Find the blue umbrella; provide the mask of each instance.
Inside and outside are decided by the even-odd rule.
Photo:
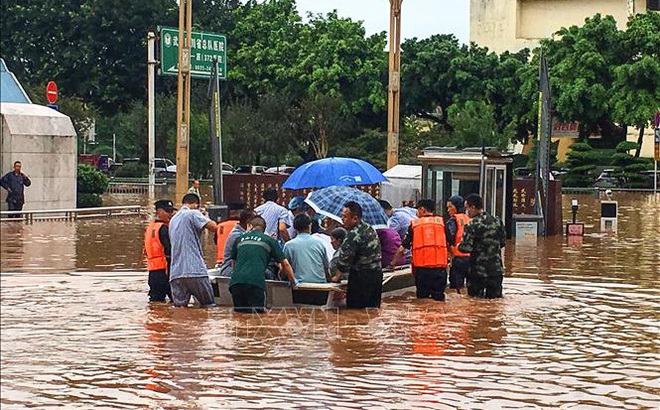
[[[376,228],[386,227],[388,219],[379,202],[370,195],[363,191],[354,188],[342,186],[332,186],[309,193],[305,200],[316,212],[341,222],[341,212],[346,202],[350,201],[354,201],[362,206],[363,220]]]
[[[285,189],[290,189],[295,190],[309,188],[322,188],[332,186],[344,186],[367,185],[375,184],[387,180],[380,171],[370,164],[360,159],[335,157],[331,157],[306,163],[297,168],[281,186]]]

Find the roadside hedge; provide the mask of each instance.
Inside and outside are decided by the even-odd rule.
[[[109,181],[106,175],[95,168],[84,164],[78,164],[77,191],[77,207],[80,208],[97,207],[102,206],[102,199],[100,195],[107,190]]]

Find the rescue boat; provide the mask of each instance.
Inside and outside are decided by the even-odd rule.
[[[266,280],[266,308],[320,307],[333,308],[345,306],[345,298],[347,281],[345,280],[340,283],[300,283],[292,289],[287,282],[271,280]],[[401,266],[392,271],[383,271],[383,280],[382,297],[388,297],[395,296],[404,292],[415,286],[413,275],[409,266]],[[229,289],[230,277],[220,276],[220,269],[209,269],[209,275],[214,293],[216,304],[220,306],[232,306],[232,298]]]

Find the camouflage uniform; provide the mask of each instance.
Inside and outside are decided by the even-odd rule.
[[[502,280],[504,271],[501,256],[501,248],[505,246],[506,234],[502,221],[496,217],[483,212],[473,218],[470,223],[465,226],[462,241],[458,246],[459,252],[470,252],[470,270],[468,276],[468,295],[473,296],[491,298],[497,298],[502,296]]]
[[[349,231],[339,250],[336,260],[336,266],[339,271],[349,274],[346,301],[347,307],[352,308],[380,307],[382,287],[381,250],[378,235],[372,227],[361,220],[353,229]]]

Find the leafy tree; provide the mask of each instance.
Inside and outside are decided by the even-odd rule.
[[[365,38],[365,31],[361,22],[355,22],[347,18],[339,18],[336,11],[323,15],[312,16],[308,24],[301,27],[299,36],[295,45],[298,52],[292,80],[298,82],[298,89],[303,91],[304,96],[315,98],[320,93],[342,104],[337,108],[346,113],[382,112],[386,107],[386,95],[382,75],[387,69],[387,56],[383,51],[386,45],[384,32]]]
[[[386,169],[386,164],[387,132],[377,129],[365,129],[361,135],[353,139],[350,144],[343,144],[336,147],[335,154],[338,156],[360,158],[372,164],[377,168],[382,170]]]
[[[594,174],[596,165],[594,164],[597,160],[598,155],[588,143],[574,143],[567,155],[566,163],[569,170],[562,179],[563,183],[567,186],[576,187],[588,187],[593,184],[595,176]]]
[[[614,68],[613,92],[611,96],[611,105],[613,109],[613,118],[623,124],[631,125],[639,129],[638,145],[636,150],[635,157],[639,157],[645,128],[651,126],[654,113],[660,109],[660,14],[653,12],[648,12],[644,14],[639,14],[628,21],[627,29],[623,34],[623,48],[626,52],[627,58],[626,63]]]
[[[606,140],[616,138],[617,134],[610,108],[610,95],[615,78],[615,69],[625,61],[625,53],[622,34],[618,29],[614,17],[597,14],[593,17],[587,18],[584,25],[560,29],[553,38],[541,42],[548,61],[553,91],[553,104],[556,114],[561,120],[581,122],[580,135],[584,138],[591,134],[601,134]]]
[[[401,82],[401,99],[402,115],[415,115],[419,117],[446,124],[446,116],[448,107],[453,103],[456,90],[447,86],[451,80],[451,62],[461,54],[461,49],[457,38],[452,35],[434,35],[428,38],[420,40],[416,38],[405,40],[402,45]]]
[[[302,20],[296,9],[294,0],[269,0],[262,2],[248,0],[234,11],[235,25],[229,34],[231,39],[228,43],[228,53],[231,57],[231,67],[228,72],[228,80],[227,85],[230,89],[230,99],[246,97],[254,102],[262,95],[275,90],[286,93],[291,87],[292,69],[296,64],[296,59],[300,51],[295,48],[300,31]]]
[[[118,0],[96,0],[63,2],[54,0],[30,1],[2,1],[0,14],[1,24],[0,47],[18,78],[29,84],[40,84],[54,79],[63,93],[76,96],[108,113],[113,113],[133,100],[145,98],[146,70],[144,64],[146,52],[146,32],[155,29],[157,24],[172,25],[176,23],[176,1],[147,0],[134,2]]]
[[[494,118],[494,110],[492,106],[483,102],[467,101],[467,102],[450,106],[448,110],[449,114],[448,123],[453,129],[447,145],[452,145],[460,148],[481,146],[484,142],[486,146],[495,147],[503,151],[508,145],[510,137],[514,133],[500,133]]]

